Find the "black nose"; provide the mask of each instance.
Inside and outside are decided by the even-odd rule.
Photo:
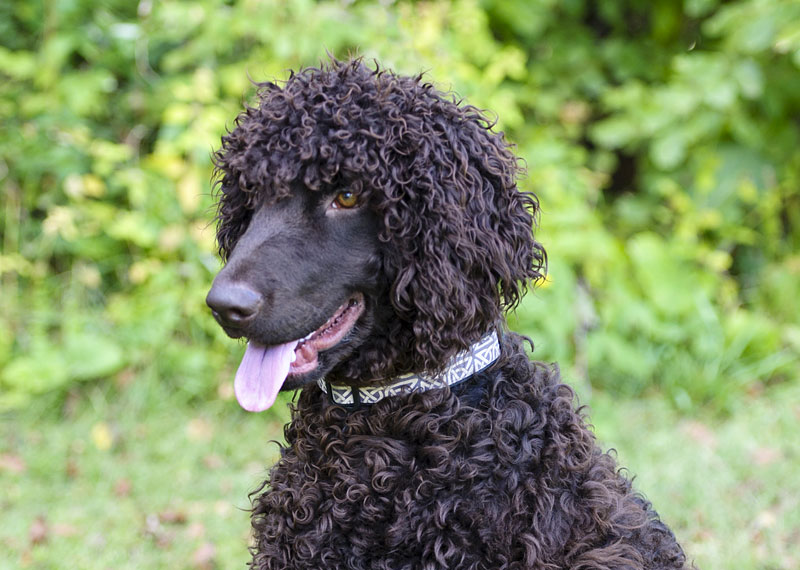
[[[230,283],[219,283],[215,282],[207,296],[206,303],[211,309],[214,316],[221,325],[240,326],[246,323],[256,315],[262,302],[262,296],[257,292],[242,284]]]

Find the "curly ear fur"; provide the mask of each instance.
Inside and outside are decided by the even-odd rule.
[[[520,192],[515,185],[520,170],[517,160],[500,134],[492,132],[492,125],[475,108],[442,98],[429,84],[420,87],[422,93],[409,101],[408,117],[425,117],[425,121],[406,121],[397,125],[389,149],[394,152],[394,166],[407,180],[382,187],[382,196],[372,198],[384,222],[381,240],[392,246],[385,251],[385,271],[393,280],[390,299],[399,318],[413,325],[416,352],[423,358],[422,368],[435,368],[453,353],[467,347],[501,319],[503,311],[517,305],[528,282],[542,278],[546,259],[544,248],[533,239],[532,228],[538,205],[535,196]]]
[[[397,313],[358,355],[342,365],[338,373],[354,381],[409,371],[440,368],[454,353],[469,346],[501,319],[503,310],[516,306],[528,281],[542,278],[546,263],[545,249],[533,239],[532,228],[538,208],[536,197],[519,191],[515,183],[521,169],[509,146],[479,110],[446,96],[418,77],[402,77],[376,68],[368,69],[359,59],[347,62],[331,60],[327,66],[306,69],[291,75],[284,85],[260,83],[259,104],[244,111],[214,157],[218,187],[217,238],[221,256],[226,260],[260,203],[290,194],[293,184],[317,190],[346,186],[359,194],[383,222],[382,233],[384,271],[389,281],[386,301]]]

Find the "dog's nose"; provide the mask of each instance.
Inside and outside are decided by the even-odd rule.
[[[214,316],[221,325],[241,326],[254,317],[262,303],[262,296],[257,292],[242,284],[232,284],[214,283],[206,298],[206,303],[211,309]]]

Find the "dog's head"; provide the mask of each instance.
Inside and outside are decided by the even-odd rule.
[[[250,340],[236,379],[237,397],[248,410],[269,407],[279,389],[293,389],[324,375],[333,382],[364,386],[410,371],[435,371],[501,321],[503,311],[517,304],[528,282],[543,277],[545,251],[533,238],[532,227],[538,206],[535,197],[517,190],[518,159],[480,111],[444,95],[418,77],[405,77],[365,66],[361,61],[333,62],[320,68],[305,68],[282,84],[261,84],[258,105],[242,112],[215,157],[219,188],[217,240],[225,264],[206,299],[218,321],[230,336]]]

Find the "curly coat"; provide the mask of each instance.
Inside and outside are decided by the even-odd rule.
[[[516,188],[521,167],[509,144],[479,110],[443,94],[421,79],[365,67],[362,61],[333,62],[292,74],[285,84],[261,83],[258,106],[245,108],[215,156],[219,186],[217,243],[227,264],[219,276],[257,291],[266,304],[247,326],[232,332],[268,344],[282,343],[315,327],[352,291],[364,293],[364,313],[341,345],[321,354],[318,371],[287,380],[284,389],[303,387],[285,431],[287,445],[253,503],[253,568],[445,569],[684,568],[686,558],[671,532],[619,471],[613,458],[599,449],[570,388],[560,382],[557,367],[529,361],[523,348],[524,338],[505,330],[503,312],[516,306],[528,283],[543,278],[547,254],[531,233],[539,206],[535,197]],[[331,403],[313,381],[322,375],[331,382],[356,386],[376,385],[406,371],[441,371],[448,359],[494,328],[501,335],[501,357],[492,367],[457,386],[390,398],[352,411]],[[358,208],[343,214],[330,210],[331,198],[344,187],[358,196]],[[332,272],[329,259],[344,259],[341,272]],[[324,255],[312,256],[309,233]],[[312,287],[322,270],[331,282]],[[289,277],[274,269],[292,262]],[[304,290],[319,301],[302,303]]]

